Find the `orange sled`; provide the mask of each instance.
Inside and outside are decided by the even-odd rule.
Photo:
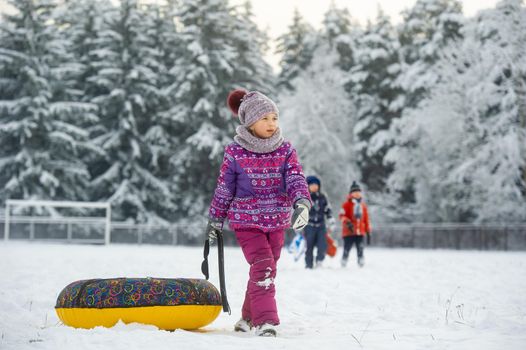
[[[327,233],[326,235],[327,243],[327,249],[326,253],[331,257],[333,257],[335,256],[337,251],[337,247],[334,240],[333,240],[331,236]]]

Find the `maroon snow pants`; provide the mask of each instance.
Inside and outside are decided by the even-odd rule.
[[[285,231],[281,230],[266,232],[256,229],[248,229],[244,230],[239,230],[235,232],[237,240],[247,261],[250,265],[249,276],[245,298],[242,309],[242,319],[251,320],[253,325],[256,326],[266,323],[278,325],[279,321],[275,297],[275,289],[274,280],[276,276],[276,266],[284,243]]]

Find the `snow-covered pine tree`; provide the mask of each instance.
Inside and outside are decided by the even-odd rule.
[[[97,86],[91,82],[91,77],[97,73],[93,63],[93,53],[97,48],[96,42],[98,37],[104,26],[104,14],[110,10],[112,6],[109,0],[65,0],[59,4],[55,12],[54,21],[59,28],[62,28],[61,33],[64,41],[68,43],[68,50],[75,58],[75,62],[79,70],[79,74],[75,82],[75,88],[78,93],[77,97],[80,101],[87,102],[91,102],[92,98],[100,93],[97,89]]]
[[[94,199],[110,201],[114,208],[111,215],[118,220],[129,220],[137,222],[161,223],[171,219],[176,208],[172,194],[166,182],[159,174],[160,170],[154,156],[155,152],[145,135],[150,130],[163,103],[164,96],[159,87],[162,57],[151,37],[152,14],[145,8],[140,8],[137,0],[122,0],[118,6],[104,14],[105,26],[96,42],[97,48],[92,53],[93,63],[97,70],[96,76],[91,79],[101,93],[92,100],[98,104],[104,130],[95,135],[94,141],[104,149],[105,157],[93,164],[94,171],[92,185]]]
[[[415,218],[422,221],[471,222],[523,221],[526,203],[521,192],[520,168],[524,166],[524,160],[519,150],[525,133],[518,128],[517,99],[512,89],[512,82],[505,78],[505,71],[509,68],[510,62],[507,53],[494,43],[488,42],[484,45],[472,35],[466,35],[465,41],[456,47],[451,48],[437,64],[441,69],[444,78],[414,112],[419,114],[407,128],[424,139],[414,156],[415,174],[415,207],[420,208]]]
[[[324,82],[329,91],[321,95],[329,100],[331,92],[340,98],[341,88],[347,89],[347,71],[354,63],[354,42],[361,33],[360,25],[354,22],[346,8],[337,8],[333,2],[324,16],[324,22],[319,34],[321,48],[316,50],[313,54],[313,61],[316,60],[316,66],[308,74],[315,74],[319,71],[321,75],[319,82]],[[328,112],[323,118],[338,140],[348,148],[354,143],[353,128],[356,120],[356,108],[351,98],[346,101],[340,101],[331,108],[329,102],[324,102],[324,107]],[[356,165],[356,159],[354,154],[348,152],[346,159],[350,164]],[[353,180],[357,179],[357,174],[352,173]],[[325,55],[329,56],[325,59],[321,58]]]
[[[233,22],[234,26],[231,37],[237,56],[235,60],[236,64],[233,79],[237,84],[246,88],[269,92],[274,90],[275,78],[271,67],[263,58],[265,53],[268,49],[268,36],[258,28],[254,21],[251,2],[246,1],[241,7],[237,8],[235,15],[238,20]]]
[[[181,27],[179,34],[184,50],[178,58],[172,70],[177,80],[168,92],[176,99],[177,103],[170,112],[176,133],[173,138],[176,144],[172,159],[173,189],[179,203],[178,219],[186,220],[190,223],[200,222],[208,207],[217,179],[217,175],[222,159],[224,146],[231,141],[235,131],[236,121],[226,106],[226,97],[233,87],[266,87],[266,73],[259,71],[263,63],[256,58],[261,51],[257,44],[261,39],[258,33],[253,33],[244,28],[249,18],[244,17],[241,23],[226,0],[181,0],[177,17]],[[238,52],[242,46],[254,51],[250,54]],[[239,38],[240,27],[247,37]],[[265,74],[263,77],[253,76],[247,77],[251,74]]]
[[[467,222],[474,219],[473,193],[472,182],[462,174],[462,169],[472,152],[473,143],[468,141],[474,134],[474,130],[466,124],[471,119],[477,119],[477,107],[468,105],[475,103],[478,96],[472,94],[470,88],[485,79],[487,64],[493,60],[488,56],[480,60],[476,50],[471,50],[469,45],[478,46],[476,42],[467,38],[465,42],[450,46],[442,55],[444,57],[436,62],[436,68],[441,70],[442,79],[429,93],[428,97],[421,101],[420,107],[412,110],[412,114],[406,114],[403,134],[410,140],[419,140],[418,147],[404,150],[411,153],[410,157],[403,157],[398,160],[397,166],[410,166],[414,191],[414,203],[405,203],[396,213],[407,220],[421,222]],[[399,181],[403,184],[404,179],[392,176],[389,181]],[[391,157],[395,154],[390,152],[387,157]]]
[[[97,96],[106,92],[93,82],[97,72],[95,56],[93,52],[97,51],[97,40],[104,27],[104,14],[112,9],[112,4],[107,0],[66,0],[58,5],[54,15],[53,21],[60,30],[63,42],[67,44],[67,49],[78,72],[75,79],[71,81],[72,85],[70,89],[75,92],[71,99],[95,106],[96,111],[94,117],[80,125],[91,135],[98,132],[103,128],[100,122],[98,106],[92,100]],[[101,147],[92,140],[90,135],[89,152],[80,153],[80,158],[84,164],[90,165],[105,154]]]
[[[414,113],[419,107],[420,103],[440,81],[440,72],[436,67],[436,63],[442,51],[455,42],[462,39],[461,31],[464,20],[461,10],[461,4],[456,0],[418,0],[414,6],[404,14],[404,21],[400,29],[399,38],[401,44],[402,60],[402,70],[397,81],[403,91],[404,105],[401,118],[393,120],[388,136],[393,140],[394,146],[389,149],[385,159],[393,166],[393,170],[388,179],[388,192],[390,196],[396,196],[397,208],[402,211],[410,208],[410,204],[415,202],[415,179],[425,168],[419,167],[419,142],[426,142],[422,135],[414,130],[413,125],[417,124],[413,119],[419,117],[420,113]],[[401,212],[399,216],[407,220],[410,214]]]
[[[337,41],[337,38],[342,35],[350,34],[351,22],[351,18],[349,12],[347,8],[337,8],[334,2],[332,0],[328,10],[324,15],[323,23],[324,31],[324,37],[327,38],[330,46],[333,47]]]
[[[299,11],[295,9],[292,23],[289,27],[287,32],[279,37],[276,52],[281,55],[280,66],[280,73],[279,73],[277,82],[279,90],[294,90],[292,80],[308,67],[312,59],[313,53],[317,46],[318,36],[313,27],[304,20]]]
[[[353,153],[361,173],[361,181],[370,192],[383,192],[385,188],[385,181],[391,170],[389,166],[383,163],[385,154],[392,144],[392,140],[389,140],[388,131],[392,121],[400,116],[401,106],[401,90],[395,82],[400,72],[399,44],[395,30],[391,24],[389,19],[379,8],[375,24],[369,23],[367,29],[356,41],[354,54],[355,62],[349,73],[351,96],[357,109],[357,120],[353,130],[355,135]]]
[[[335,49],[339,56],[338,64],[342,70],[347,71],[353,66],[354,62],[353,50],[355,39],[361,35],[361,30],[359,25],[353,21],[347,8],[337,8],[333,1],[332,1],[327,12],[324,14],[322,38],[328,41],[331,49]]]
[[[349,147],[352,142],[352,126],[354,122],[355,112],[352,104],[344,88],[345,76],[338,65],[339,57],[336,51],[326,43],[322,43],[314,52],[312,61],[308,68],[300,73],[292,82],[295,87],[295,91],[284,91],[280,96],[281,124],[286,138],[290,140],[297,150],[306,175],[314,174],[320,177],[323,183],[322,190],[327,193],[332,203],[339,203],[344,199],[341,192],[345,193],[352,179],[357,179],[357,173]]]
[[[87,185],[89,180],[89,173],[79,157],[83,154],[93,151],[88,142],[88,133],[82,128],[97,120],[94,116],[94,105],[78,102],[78,92],[74,87],[79,71],[68,50],[69,44],[62,34],[63,28],[55,26],[52,13],[56,8],[51,0],[14,0],[8,2],[14,9],[14,14],[5,14],[1,22],[0,57],[0,199],[15,198],[23,199],[84,200],[88,199]]]
[[[478,97],[478,118],[469,119],[470,126],[474,131],[472,147],[474,154],[467,159],[463,167],[466,177],[473,179],[472,197],[476,200],[476,221],[481,222],[526,222],[526,9],[522,0],[501,0],[495,8],[480,12],[474,20],[473,28],[469,28],[467,32],[475,37],[480,44],[478,61],[492,59],[486,66],[486,76],[480,71],[479,84],[473,84],[471,88]],[[472,62],[473,69],[477,67],[476,62]]]
[[[149,125],[144,138],[152,153],[150,163],[156,175],[164,181],[170,181],[170,159],[173,154],[173,148],[172,135],[178,133],[173,128],[169,110],[178,103],[172,95],[166,94],[167,88],[175,83],[175,77],[170,72],[182,50],[175,24],[176,18],[176,1],[172,0],[165,5],[152,4],[144,8],[148,15],[144,17],[144,24],[146,28],[145,34],[151,44],[152,57],[158,61],[154,63],[156,78],[156,87],[161,92],[162,97],[157,99],[157,113],[151,115]],[[169,217],[173,219],[173,212]]]
[[[478,222],[523,222],[526,218],[525,184],[521,173],[526,163],[523,151],[526,132],[521,123],[520,100],[516,80],[523,73],[526,37],[524,29],[524,9],[520,1],[507,1],[499,3],[496,8],[482,12],[470,22],[463,32],[465,40],[444,50],[435,66],[441,73],[442,79],[421,103],[419,108],[412,111],[412,118],[406,118],[403,127],[410,140],[422,140],[417,148],[405,149],[411,153],[403,158],[405,165],[398,161],[397,165],[411,167],[415,197],[414,219],[423,221]]]
[[[175,78],[168,72],[174,65],[177,58],[180,54],[182,49],[178,34],[176,25],[177,19],[177,7],[178,0],[167,0],[165,5],[153,4],[143,5],[143,9],[148,15],[144,17],[147,29],[146,35],[152,40],[152,46],[156,51],[154,55],[160,61],[157,63],[159,75],[159,79],[161,86],[167,86],[173,84]]]
[[[341,192],[346,193],[351,181],[359,178],[354,155],[349,150],[353,142],[352,128],[356,121],[356,110],[346,90],[347,76],[342,62],[353,62],[351,47],[360,29],[352,22],[348,12],[344,9],[337,9],[333,3],[325,15],[324,26],[318,35],[320,39],[311,56],[310,63],[305,69],[301,70],[296,78],[290,81],[295,90],[282,90],[280,96],[280,106],[283,116],[282,123],[285,136],[291,140],[297,149],[306,173],[320,176],[323,183],[323,191],[327,193],[332,203],[338,203],[344,199]]]
[[[498,3],[495,10],[482,11],[477,17],[477,36],[484,42],[491,40],[495,42],[509,53],[512,63],[510,74],[511,74],[513,82],[513,89],[517,97],[517,105],[519,117],[519,124],[522,129],[526,128],[526,46],[525,38],[526,28],[526,8],[524,5],[524,0],[503,0]],[[522,167],[522,181],[526,184],[526,167]],[[526,158],[526,140],[522,144],[521,152]],[[524,187],[521,192],[526,196],[526,190]]]
[[[451,43],[462,38],[461,30],[464,22],[461,3],[457,0],[417,0],[414,6],[403,13],[404,20],[399,30],[399,38],[404,66],[399,82],[405,93],[405,108],[415,108],[440,79],[440,73],[433,69],[434,64],[438,59],[441,51]]]

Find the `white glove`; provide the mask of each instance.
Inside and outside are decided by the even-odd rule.
[[[330,232],[333,233],[335,232],[336,228],[336,223],[334,218],[332,216],[329,220],[328,218],[328,227]]]
[[[309,209],[308,205],[301,201],[298,201],[296,205],[295,204],[295,209],[293,213],[291,223],[292,221],[292,228],[295,230],[300,230],[304,228],[308,223],[309,219],[309,213],[310,207]]]
[[[222,234],[222,223],[210,220],[207,225],[206,231],[206,235],[207,235],[210,242],[212,242],[217,239],[218,235]]]

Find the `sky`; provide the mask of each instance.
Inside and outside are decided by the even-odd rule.
[[[373,1],[353,0],[250,0],[253,6],[253,11],[255,15],[254,19],[260,28],[267,31],[271,39],[275,39],[280,35],[287,31],[287,28],[292,21],[294,9],[298,8],[304,19],[316,28],[321,28],[323,17],[329,6],[331,1],[339,8],[347,7],[352,17],[360,23],[365,24],[368,19],[374,19],[379,5],[388,16],[396,23],[400,22],[402,18],[400,14],[403,10],[412,7],[417,0],[381,0]],[[467,17],[473,16],[478,10],[494,7],[499,0],[460,0],[463,5],[464,13]],[[271,43],[271,48],[267,54],[266,59],[276,71],[279,61],[279,57],[274,54],[274,43]],[[6,0],[0,0],[0,12],[7,11]],[[230,0],[230,3],[235,5],[244,3],[247,0]],[[162,1],[164,0],[145,0],[149,2]]]

